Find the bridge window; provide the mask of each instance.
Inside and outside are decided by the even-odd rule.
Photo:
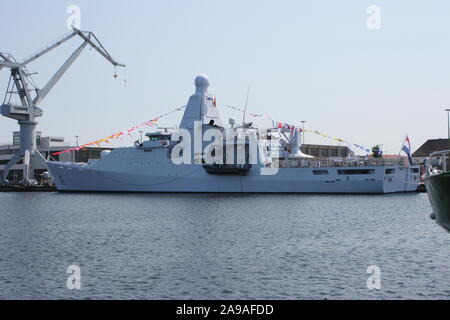
[[[14,137],[13,135],[13,145],[20,145],[20,137],[19,135],[15,135]]]
[[[166,135],[155,135],[153,136],[149,136],[149,140],[152,141],[169,140],[170,140],[170,136]]]

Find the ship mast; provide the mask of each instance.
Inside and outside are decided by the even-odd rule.
[[[244,110],[242,124],[243,127],[245,127],[245,120],[247,108],[249,95],[250,87],[251,86],[248,86],[246,98]]]

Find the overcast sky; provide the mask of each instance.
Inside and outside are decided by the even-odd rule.
[[[67,8],[71,3],[81,8],[81,29],[93,31],[115,58],[127,65],[126,70],[118,70],[118,80],[113,79],[114,68],[95,51],[87,48],[41,104],[44,114],[37,127],[45,135],[63,136],[73,144],[75,135],[80,135],[80,144],[101,138],[183,105],[194,91],[193,80],[197,74],[207,73],[211,83],[210,91],[216,94],[222,117],[226,120],[230,116],[240,118],[241,114],[225,109],[224,104],[240,106],[244,104],[247,87],[251,86],[248,108],[249,112],[269,114],[279,121],[297,124],[306,119],[306,127],[370,147],[382,143],[386,152],[398,154],[405,132],[409,135],[414,150],[428,138],[447,138],[447,120],[444,108],[450,106],[450,2],[443,0],[418,1],[366,0],[328,1],[198,0],[144,1],[32,1],[16,0],[2,3],[0,14],[0,51],[12,53],[19,61],[47,44],[70,32],[66,26]],[[81,39],[74,39],[30,65],[28,70],[40,72],[34,78],[39,86],[43,85],[80,43]],[[19,127],[13,119],[0,117],[0,143],[11,143],[13,131]],[[371,4],[380,8],[380,29],[368,29],[367,20],[376,17],[366,11]],[[160,120],[162,125],[178,124],[181,112]],[[0,89],[3,96],[9,74],[3,69],[0,73]],[[329,140],[308,135],[306,142],[328,144]],[[131,138],[120,143],[124,145],[133,143]],[[260,125],[270,125],[267,121],[260,121]]]

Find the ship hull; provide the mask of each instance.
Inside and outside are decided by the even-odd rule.
[[[448,173],[444,173],[427,177],[425,181],[427,193],[432,207],[435,220],[439,225],[449,232],[450,232],[450,172],[446,172]]]
[[[143,192],[190,192],[213,193],[320,193],[377,194],[401,192],[412,192],[417,190],[417,180],[407,167],[396,167],[376,166],[358,167],[357,170],[371,172],[371,174],[338,174],[346,170],[354,170],[354,167],[320,168],[323,173],[324,169],[328,174],[314,175],[318,168],[279,168],[277,174],[262,174],[262,167],[254,166],[246,174],[236,175],[209,174],[201,165],[164,165],[159,162],[159,170],[155,170],[150,166],[146,167],[145,163],[139,164],[139,170],[134,166],[129,171],[124,165],[120,170],[92,168],[88,166],[82,166],[69,163],[48,162],[48,166],[58,190],[63,191]],[[385,175],[386,168],[395,169],[395,174]]]

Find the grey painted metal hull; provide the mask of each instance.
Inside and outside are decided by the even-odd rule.
[[[175,165],[168,163],[160,163],[156,171],[153,165],[137,161],[131,164],[126,163],[114,169],[107,166],[82,166],[70,163],[48,162],[48,166],[58,190],[63,191],[95,191],[118,192],[201,192],[224,193],[378,193],[411,192],[417,190],[417,181],[408,167],[376,166],[358,167],[358,169],[374,169],[374,174],[358,174],[346,175],[338,174],[338,170],[347,169],[343,167],[320,168],[328,170],[328,175],[314,175],[313,170],[318,168],[280,168],[276,175],[261,175],[261,167],[253,166],[246,175],[216,175],[207,173],[202,165]],[[385,175],[385,168],[395,168],[395,175]]]
[[[433,211],[435,217],[435,221],[446,230],[450,233],[450,172],[443,172],[445,173],[430,176],[425,179],[426,188]]]

